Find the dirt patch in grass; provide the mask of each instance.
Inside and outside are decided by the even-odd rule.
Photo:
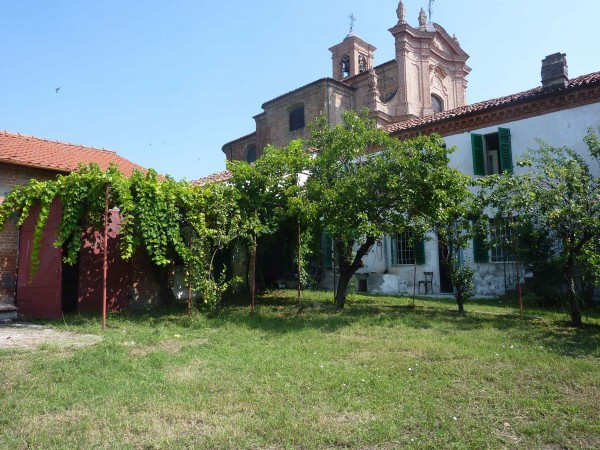
[[[197,378],[199,374],[202,369],[204,362],[199,359],[195,359],[191,364],[180,367],[176,367],[171,370],[168,375],[170,380],[177,382],[188,382],[193,380]]]
[[[350,424],[354,425],[359,424],[364,424],[372,421],[376,419],[375,415],[368,412],[343,412],[333,416],[332,421],[339,424]]]
[[[36,349],[42,346],[56,346],[61,348],[66,347],[83,347],[93,345],[100,341],[103,337],[96,335],[75,333],[66,331],[58,331],[51,328],[38,325],[23,324],[0,325],[0,350],[23,350]]]
[[[151,345],[141,345],[131,341],[122,343],[123,345],[131,347],[131,352],[132,356],[144,356],[152,352],[160,351],[164,351],[168,353],[173,353],[181,351],[184,347],[193,346],[202,346],[208,344],[208,339],[201,338],[190,341],[182,340],[172,340],[159,342]]]

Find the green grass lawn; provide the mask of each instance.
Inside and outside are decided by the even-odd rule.
[[[45,344],[33,351],[0,351],[0,446],[7,448],[90,447],[117,448],[227,447],[312,448],[334,447],[543,448],[600,448],[600,310],[589,311],[585,330],[570,329],[564,314],[527,310],[528,319],[519,321],[514,305],[491,300],[469,302],[466,316],[456,315],[453,300],[417,300],[415,310],[406,298],[352,296],[344,312],[333,309],[330,293],[306,292],[299,311],[292,290],[261,296],[255,315],[245,306],[230,306],[212,318],[198,313],[189,321],[183,307],[149,314],[110,314],[109,328],[100,344],[82,348],[61,348]],[[76,332],[99,333],[99,317],[72,316],[51,325]]]

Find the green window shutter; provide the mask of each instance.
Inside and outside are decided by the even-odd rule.
[[[511,137],[510,130],[505,128],[498,128],[499,144],[499,152],[500,168],[502,172],[513,173],[513,163],[512,154]]]
[[[485,166],[484,147],[483,136],[479,134],[471,134],[471,138],[473,159],[473,167],[474,175],[485,175]]]
[[[424,239],[420,238],[415,238],[413,242],[413,252],[417,265],[423,265],[426,263],[425,252],[425,243]]]
[[[488,250],[485,243],[485,238],[480,235],[476,235],[473,239],[473,247],[474,261],[477,263],[489,263],[489,255]]]
[[[396,266],[397,264],[397,233],[396,235],[390,238],[391,248],[392,261],[391,265]]]
[[[331,236],[326,232],[322,235],[322,242],[324,267],[327,269],[331,269],[333,266],[333,241]]]

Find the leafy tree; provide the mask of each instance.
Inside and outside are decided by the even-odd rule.
[[[311,218],[310,203],[305,201],[303,181],[307,174],[306,170],[309,164],[310,154],[304,149],[302,141],[296,140],[282,148],[271,146],[267,146],[258,160],[251,164],[241,161],[228,162],[228,168],[232,173],[230,183],[239,194],[239,203],[241,215],[248,224],[248,232],[244,237],[252,250],[258,236],[272,234],[282,227],[291,223],[300,224],[305,236],[309,235]]]
[[[309,142],[310,147],[317,149],[309,167],[311,174],[306,183],[307,197],[315,216],[334,239],[339,263],[340,273],[336,296],[336,304],[340,309],[345,305],[348,285],[353,275],[362,265],[362,259],[369,251],[374,243],[385,235],[411,230],[417,236],[422,236],[437,223],[448,222],[451,207],[460,203],[468,194],[469,178],[448,166],[451,149],[444,148],[442,139],[438,135],[420,137],[404,141],[396,140],[366,117],[366,112],[360,116],[350,111],[343,115],[341,123],[331,129],[324,114],[311,125],[312,138]]]
[[[517,165],[530,169],[521,175],[513,176],[506,174],[483,178],[479,181],[482,187],[480,194],[481,202],[494,209],[498,217],[514,216],[516,229],[534,229],[542,242],[554,244],[550,252],[542,251],[544,257],[550,258],[561,270],[567,286],[572,324],[579,327],[582,323],[580,307],[577,295],[576,282],[577,275],[597,285],[600,272],[600,184],[598,174],[600,170],[600,144],[596,130],[590,128],[585,138],[595,169],[577,152],[567,147],[553,147],[538,139],[539,148],[528,151]]]
[[[194,289],[202,293],[204,303],[211,309],[218,307],[224,293],[236,279],[226,280],[226,268],[220,273],[215,273],[215,258],[218,252],[230,246],[235,240],[248,233],[248,225],[243,219],[240,212],[238,192],[231,185],[214,183],[202,187],[198,186],[191,186],[186,192],[186,202],[185,221],[189,229],[189,256],[185,263],[188,283]],[[184,234],[188,230],[182,230]]]
[[[455,290],[455,297],[458,307],[459,313],[464,313],[464,303],[470,300],[474,294],[474,268],[467,262],[460,262],[457,254],[453,254],[449,258],[448,264],[451,280]]]

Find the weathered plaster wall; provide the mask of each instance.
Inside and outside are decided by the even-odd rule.
[[[486,134],[497,132],[499,127],[510,129],[514,163],[528,148],[538,148],[536,138],[540,138],[547,143],[556,147],[567,146],[577,151],[587,161],[591,163],[592,159],[583,140],[588,128],[600,125],[600,102],[575,108],[564,110],[530,118],[509,122],[499,125],[477,129],[467,132],[454,135],[445,136],[444,139],[449,148],[456,145],[457,149],[451,156],[450,165],[473,177],[473,165],[470,133]],[[515,166],[515,174],[523,173],[526,169]],[[597,165],[592,165],[593,168],[597,169]]]

